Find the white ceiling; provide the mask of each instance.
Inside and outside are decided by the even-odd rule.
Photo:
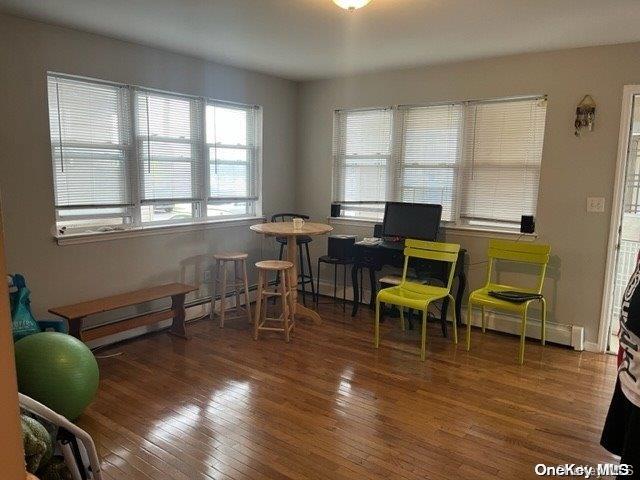
[[[357,72],[421,65],[515,53],[594,45],[640,41],[640,0],[373,0],[370,5],[353,13],[339,9],[329,0],[0,0],[0,10],[53,23],[67,26],[294,79],[322,78]]]

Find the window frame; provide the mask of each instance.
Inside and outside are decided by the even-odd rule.
[[[384,164],[386,169],[385,190],[385,200],[379,201],[372,200],[358,201],[343,200],[336,202],[342,204],[342,211],[354,211],[356,215],[341,215],[350,218],[365,220],[371,219],[371,217],[358,215],[357,212],[377,211],[384,212],[385,201],[391,201],[390,197],[393,195],[395,174],[394,170],[395,164],[394,160],[397,154],[395,150],[397,131],[396,112],[393,107],[381,107],[379,108],[366,108],[346,110],[336,110],[334,114],[333,137],[332,197],[334,200],[336,196],[345,197],[346,193],[346,176],[341,180],[345,180],[339,185],[336,176],[336,169],[346,170],[348,160],[381,160]],[[344,122],[345,129],[347,124],[347,117],[348,113],[361,114],[372,111],[377,112],[390,111],[389,151],[385,154],[380,153],[372,154],[347,154],[347,139],[346,134],[341,138],[345,142],[344,146],[338,146],[338,140],[341,123],[340,115],[345,115]]]
[[[263,108],[259,106],[219,100],[206,97],[177,93],[146,87],[46,71],[46,83],[49,97],[49,83],[52,78],[98,85],[108,85],[119,88],[128,96],[126,102],[119,98],[118,115],[125,123],[126,133],[125,144],[109,147],[123,151],[125,167],[124,187],[128,190],[130,202],[126,205],[111,206],[107,205],[72,207],[56,204],[56,190],[58,186],[55,173],[56,163],[55,150],[63,147],[52,137],[53,125],[50,115],[53,106],[48,100],[49,118],[49,135],[53,173],[52,177],[54,197],[53,203],[56,237],[109,234],[113,233],[162,228],[207,224],[218,224],[255,218],[262,213],[262,130]],[[140,94],[153,94],[168,96],[190,101],[200,109],[200,118],[190,123],[191,138],[181,143],[187,144],[197,151],[198,158],[193,163],[192,180],[193,198],[186,199],[172,198],[163,203],[163,199],[144,199],[140,152],[144,141],[148,141],[149,136],[140,134],[137,107]],[[252,144],[242,148],[253,154],[254,178],[246,177],[247,190],[252,190],[256,194],[250,197],[228,197],[220,201],[210,198],[209,171],[209,146],[206,141],[206,105],[220,105],[247,111],[247,123],[251,119],[253,125],[246,124],[247,132],[253,131]],[[183,219],[166,219],[155,221],[142,221],[144,207],[158,205],[175,205],[192,203],[192,217]],[[245,213],[213,216],[208,216],[208,206],[213,203],[246,203]],[[122,213],[82,213],[67,215],[60,213],[66,210],[83,210],[105,209],[110,210],[122,209]],[[100,219],[121,219],[122,223],[100,222]],[[96,220],[96,224],[82,225],[86,220]],[[157,137],[151,141],[163,141],[163,138]]]
[[[203,139],[204,145],[204,151],[203,160],[205,173],[203,177],[206,200],[203,206],[203,216],[208,219],[221,217],[209,215],[209,207],[213,205],[222,205],[232,203],[246,203],[245,214],[231,215],[226,215],[222,218],[243,218],[257,215],[262,209],[257,205],[261,198],[261,166],[262,132],[261,109],[257,109],[251,116],[250,109],[233,103],[216,100],[206,99],[202,114],[204,119],[203,123],[204,131]],[[211,190],[211,182],[210,173],[212,149],[242,150],[246,151],[246,163],[247,178],[254,177],[254,182],[247,181],[248,196],[243,197],[213,196]],[[244,110],[247,114],[247,121],[246,126],[247,140],[245,145],[237,144],[235,145],[215,142],[209,143],[206,137],[206,111],[208,107]],[[255,123],[253,127],[253,140],[250,139],[251,128],[248,123],[250,115]],[[252,183],[259,190],[255,192],[250,192]],[[237,162],[226,161],[230,165],[237,165]]]
[[[463,103],[448,102],[424,105],[398,106],[395,120],[399,125],[396,130],[399,147],[399,153],[397,181],[394,185],[396,198],[400,200],[414,203],[418,200],[404,198],[404,191],[406,187],[404,183],[404,176],[407,169],[420,170],[451,170],[453,174],[453,181],[451,187],[451,220],[440,220],[444,224],[457,224],[456,220],[460,218],[460,210],[462,195],[461,182],[463,171],[464,120],[465,112]],[[407,148],[406,135],[408,114],[413,110],[455,106],[461,106],[459,123],[456,135],[456,147],[455,160],[452,164],[445,161],[431,164],[410,162],[405,155]],[[443,214],[445,209],[443,204]]]
[[[535,171],[535,192],[533,196],[527,198],[532,201],[532,210],[524,215],[536,215],[540,190],[540,177],[544,145],[544,137],[546,130],[546,108],[547,96],[537,96],[501,98],[466,102],[464,125],[465,130],[470,120],[473,129],[473,133],[465,131],[462,147],[462,176],[461,183],[465,181],[471,172],[472,181],[477,172],[489,172],[493,171],[508,172],[517,172],[516,178],[523,179]],[[517,102],[544,102],[545,111],[542,120],[542,125],[535,125],[538,127],[542,126],[540,142],[540,158],[535,164],[519,161],[500,162],[495,160],[488,162],[478,162],[475,158],[475,153],[477,137],[482,135],[477,132],[479,124],[481,131],[484,126],[491,126],[491,122],[484,125],[477,120],[479,109],[495,107],[501,104],[509,104],[507,108],[518,108]],[[473,190],[471,182],[461,188],[461,195],[459,201],[460,208],[457,225],[469,228],[493,229],[497,231],[520,231],[520,219],[491,218],[478,215],[470,215],[464,210],[469,199],[473,199]],[[537,131],[536,129],[527,131],[529,138],[519,138],[522,142],[532,141],[531,135]],[[527,189],[523,188],[519,193],[525,193]],[[504,137],[500,137],[500,141],[504,141]],[[536,151],[529,148],[528,152]]]
[[[131,96],[131,105],[133,120],[132,125],[132,143],[135,154],[132,158],[132,174],[137,175],[135,186],[137,184],[135,209],[139,226],[159,225],[177,225],[193,223],[201,218],[201,211],[198,180],[203,173],[198,163],[202,163],[202,149],[199,140],[205,127],[201,123],[202,119],[195,118],[198,112],[197,97],[158,91],[153,89],[138,87],[134,87]],[[152,160],[148,150],[146,160],[144,156],[144,146],[145,140],[148,144],[147,149],[150,149],[153,142],[188,147],[190,151],[190,160],[183,162],[192,164],[190,179],[192,196],[188,198],[176,198],[168,196],[164,198],[142,198],[146,187],[145,180],[145,162],[166,163],[180,162],[180,160],[172,160],[160,157]],[[151,135],[148,124],[146,136],[141,129],[145,124],[139,117],[139,103],[141,98],[145,98],[147,103],[147,113],[149,99],[152,95],[189,102],[189,138],[159,136]],[[143,221],[143,209],[150,206],[153,215],[156,206],[167,206],[174,207],[183,204],[191,204],[191,217],[183,219],[166,219]]]
[[[360,109],[338,109],[334,111],[333,147],[334,167],[332,174],[332,201],[342,205],[340,217],[346,222],[352,221],[361,222],[379,222],[383,220],[383,211],[377,216],[355,215],[345,215],[345,210],[356,209],[353,205],[366,207],[360,212],[373,211],[365,206],[371,202],[346,202],[339,200],[336,190],[337,180],[335,170],[338,160],[338,138],[346,138],[346,132],[338,133],[339,123],[336,116],[366,110],[393,110],[390,169],[397,169],[388,180],[387,201],[402,201],[404,188],[403,175],[407,168],[414,169],[430,169],[437,168],[454,169],[454,183],[452,187],[451,221],[441,221],[444,227],[459,231],[472,230],[512,234],[519,232],[519,223],[489,218],[486,222],[474,222],[462,215],[462,208],[466,168],[464,151],[468,136],[466,129],[468,107],[484,103],[527,101],[547,101],[547,95],[528,95],[524,96],[450,102],[441,102]],[[455,163],[442,162],[432,165],[407,163],[404,156],[405,144],[405,114],[409,109],[459,104],[463,109],[457,144],[458,153]],[[545,123],[541,145],[540,160],[535,167],[540,178],[544,148],[544,137],[546,133],[546,110],[545,112]],[[539,202],[540,187],[539,182],[534,202],[534,216]],[[491,165],[486,168],[500,168],[505,165]],[[523,166],[514,162],[515,167]]]
[[[99,218],[119,220],[121,225],[126,225],[132,223],[133,213],[132,189],[127,176],[131,161],[130,137],[132,129],[127,115],[131,107],[131,95],[129,90],[120,84],[98,80],[88,82],[85,78],[46,72],[48,118],[49,122],[49,136],[51,151],[53,190],[53,203],[56,228],[60,228],[60,224],[67,222],[84,221]],[[64,172],[64,163],[65,149],[83,149],[89,151],[118,151],[121,156],[125,179],[123,183],[124,193],[123,203],[105,203],[66,205],[59,205],[57,200],[60,186],[57,181],[58,156],[55,150],[59,150],[61,174]],[[72,83],[89,84],[92,89],[102,87],[115,89],[114,93],[117,99],[117,109],[119,137],[119,143],[87,142],[80,142],[64,141],[62,132],[60,104],[59,85],[56,80],[60,78],[65,79]],[[50,83],[52,79],[56,81],[55,100],[57,110],[58,134],[54,135],[52,131],[52,120]],[[103,210],[103,213],[79,213],[65,216],[61,212],[72,210],[84,212],[94,210]],[[106,211],[122,209],[120,213]],[[105,223],[105,225],[114,225],[114,223]],[[62,230],[68,228],[62,225]]]

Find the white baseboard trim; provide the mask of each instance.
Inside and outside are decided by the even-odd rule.
[[[584,342],[584,350],[590,352],[601,353],[605,353],[599,347],[597,342]]]
[[[569,325],[547,322],[546,329],[546,340],[552,343],[569,346],[578,351],[586,350],[597,351],[597,345],[590,342],[584,342],[584,328],[580,326]],[[504,313],[486,311],[486,329],[520,336],[521,317]],[[529,318],[527,323],[526,336],[530,338],[540,339],[540,323],[538,319]],[[320,295],[333,296],[333,283],[320,281]],[[479,310],[474,309],[471,325],[481,327],[481,315]],[[346,300],[353,300],[352,289],[348,284],[346,292]],[[367,304],[370,297],[369,290],[363,290],[363,296]],[[340,283],[337,289],[337,297],[341,299],[343,291]],[[463,323],[466,323],[466,306],[462,310]],[[369,307],[361,304],[361,309]]]
[[[320,295],[323,295],[331,297],[333,296],[333,283],[331,283],[321,280],[319,285]],[[341,281],[343,281],[339,273],[338,278],[338,284],[336,294],[337,299],[343,299],[343,289]],[[349,283],[346,288],[346,294],[345,296],[346,300],[351,301],[353,300],[353,289]],[[370,295],[370,291],[367,289],[363,289],[363,296],[365,300],[365,304],[369,302]],[[349,267],[347,272],[348,278],[349,281],[350,279]],[[368,277],[364,281],[368,283]]]
[[[546,337],[549,342],[569,346],[579,351],[586,350],[592,352],[599,352],[597,342],[584,342],[584,329],[580,326],[569,325],[547,322],[547,333]],[[116,343],[167,328],[172,324],[170,319],[157,324],[130,330],[111,336],[102,338],[88,343],[89,348],[96,348]],[[486,327],[491,330],[520,336],[520,318],[509,314],[487,311],[486,316]],[[210,304],[209,302],[186,308],[186,321],[188,322],[210,315]],[[540,322],[536,319],[528,319],[526,337],[540,339]],[[320,285],[320,294],[331,297],[333,293],[333,284],[321,280]],[[479,310],[475,309],[472,319],[472,326],[481,327],[481,316]],[[231,308],[235,306],[235,297],[229,296],[225,300],[226,308]],[[351,302],[353,298],[351,285],[347,285],[346,292],[346,300]],[[255,302],[256,291],[253,286],[250,291],[250,301]],[[367,303],[370,297],[369,289],[363,289],[363,297]],[[339,283],[337,290],[337,298],[342,299],[343,288]],[[466,318],[466,308],[462,307],[463,324]],[[216,300],[216,309],[220,308],[220,300]],[[359,308],[368,308],[367,304]]]
[[[579,326],[569,325],[547,322],[546,327],[546,340],[552,343],[569,346],[578,351],[585,350],[584,333],[583,327]],[[521,328],[521,318],[511,314],[488,311],[485,313],[486,319],[486,328],[492,330],[519,336]],[[538,319],[528,318],[526,330],[526,335],[528,338],[541,339],[541,324]],[[481,312],[474,308],[472,319],[472,326],[481,327]],[[466,308],[463,308],[463,318],[466,318]]]

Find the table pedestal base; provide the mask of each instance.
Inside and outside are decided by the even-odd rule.
[[[298,278],[297,245],[296,236],[287,236],[287,247],[286,252],[287,256],[287,260],[291,262],[295,266],[290,270],[291,280],[290,285],[294,286],[293,291],[293,295],[295,306],[295,313],[296,321],[303,318],[312,320],[315,325],[321,324],[321,318],[318,313],[297,302],[298,292],[297,290]]]
[[[295,317],[296,315],[296,321],[302,318],[309,319],[315,324],[318,325],[322,323],[320,315],[317,312],[310,309],[301,304],[297,303],[296,306]]]

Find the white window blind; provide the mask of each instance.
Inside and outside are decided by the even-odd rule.
[[[461,219],[470,223],[500,222],[519,224],[521,215],[534,215],[536,210],[546,113],[546,101],[539,99],[530,99],[470,104],[467,109],[465,123],[466,139],[464,149],[464,175],[462,186]]]
[[[345,215],[382,219],[382,205],[384,201],[442,204],[443,210],[442,221],[454,224],[514,229],[519,225],[521,215],[535,214],[537,201],[546,112],[546,99],[542,97],[522,98],[425,106],[407,106],[361,111],[336,111],[334,122],[334,172],[333,201],[342,204]]]
[[[259,213],[262,127],[262,111],[260,107],[226,103],[198,97],[161,92],[144,88],[48,73],[48,89],[57,227],[87,229],[126,224],[128,228],[154,223],[170,224],[205,220],[209,217],[241,217]]]
[[[355,215],[366,215],[370,211],[379,211],[384,202],[389,199],[390,187],[389,188],[392,151],[393,110],[389,109],[360,111],[336,111],[334,127],[334,201],[342,203],[344,211],[350,211]]]
[[[138,90],[135,92],[137,153],[141,186],[140,193],[142,203],[163,203],[196,201],[200,195],[197,175],[202,161],[201,130],[202,117],[200,103],[195,99]]]
[[[396,181],[396,188],[402,202],[439,204],[443,206],[442,221],[453,221],[455,206],[454,199],[457,194],[457,181],[460,162],[461,149],[459,140],[462,132],[463,116],[463,108],[460,104],[400,109],[402,121],[402,152],[401,163]]]
[[[131,191],[128,179],[128,159],[130,122],[124,112],[128,111],[129,96],[126,88],[105,84],[83,82],[52,75],[48,77],[49,116],[54,178],[55,206],[60,210],[112,210],[131,205]]]

